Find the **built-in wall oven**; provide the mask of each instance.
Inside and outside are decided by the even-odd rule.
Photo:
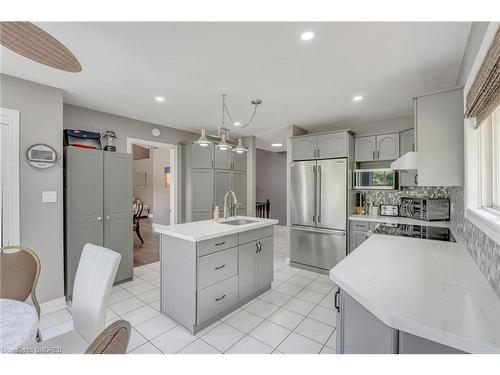
[[[398,188],[398,176],[397,172],[391,169],[380,168],[378,169],[358,169],[354,171],[354,189],[363,190],[371,190],[369,189],[378,190],[380,189],[385,190],[394,190]]]

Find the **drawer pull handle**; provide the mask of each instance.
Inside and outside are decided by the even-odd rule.
[[[220,297],[215,299],[216,302],[218,302],[225,298],[226,297],[225,293],[224,295]]]
[[[215,243],[215,246],[220,246],[225,244],[226,243],[224,240],[223,242],[217,243]]]
[[[225,264],[222,265],[214,268],[216,269],[214,270],[219,270],[225,267]]]

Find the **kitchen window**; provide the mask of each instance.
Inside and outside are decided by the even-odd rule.
[[[464,89],[466,94],[465,123],[465,217],[494,241],[500,245],[500,63],[500,29],[495,25],[490,25],[479,51]]]
[[[480,192],[480,197],[481,207],[488,210],[492,210],[492,213],[500,215],[500,106],[493,111],[491,115],[486,118],[477,131],[480,131],[480,183],[481,187]]]

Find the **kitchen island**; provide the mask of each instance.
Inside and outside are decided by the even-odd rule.
[[[238,216],[218,221],[209,220],[166,226],[153,224],[154,231],[160,234],[160,260],[161,278],[160,291],[161,297],[160,306],[162,311],[194,334],[254,298],[270,289],[273,278],[273,226],[279,222],[276,220]]]
[[[374,234],[330,271],[330,277],[340,288],[336,295],[337,317],[337,353],[351,353],[500,353],[500,300],[479,269],[463,244],[449,242]]]

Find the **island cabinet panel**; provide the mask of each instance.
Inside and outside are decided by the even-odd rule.
[[[340,312],[337,316],[337,353],[342,354],[396,354],[398,350],[398,331],[387,326],[349,295],[341,289],[336,296],[336,304]]]
[[[238,234],[231,234],[229,235],[223,236],[198,242],[197,243],[197,255],[200,256],[206,255],[214,252],[230,248],[238,245]]]
[[[161,235],[160,245],[161,253],[160,259],[161,275],[161,298],[160,302],[161,310],[183,326],[192,328],[196,321],[196,300],[197,294],[196,275],[196,243],[168,236]]]
[[[203,289],[237,274],[238,270],[238,250],[236,247],[227,250],[219,251],[215,253],[203,256],[198,258],[198,290]]]
[[[444,345],[440,344],[424,338],[401,331],[399,331],[399,354],[466,354],[466,353],[457,349]]]
[[[239,279],[239,298],[244,299],[254,294],[257,290],[257,284],[256,280],[257,272],[257,263],[258,243],[249,243],[239,247],[238,253],[239,255],[238,265]]]
[[[257,289],[260,289],[272,283],[273,279],[273,275],[274,267],[273,262],[274,258],[273,253],[273,237],[267,237],[259,241],[260,249],[257,258]]]
[[[198,323],[204,322],[237,304],[238,300],[238,276],[233,277],[225,280],[202,290],[198,291]]]

